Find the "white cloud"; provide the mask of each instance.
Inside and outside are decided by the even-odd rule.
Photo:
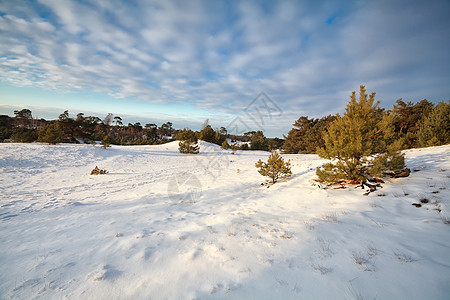
[[[84,16],[78,9],[77,11],[78,6],[73,2],[69,0],[39,0],[39,2],[51,8],[56,15],[61,23],[65,26],[66,30],[71,34],[76,34],[81,33],[82,29],[81,23]]]

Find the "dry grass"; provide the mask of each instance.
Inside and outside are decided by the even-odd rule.
[[[330,242],[320,238],[317,239],[318,245],[316,252],[323,258],[332,257],[334,253],[335,252],[331,249]]]
[[[280,238],[285,239],[289,239],[289,240],[293,238],[293,235],[289,233],[285,232],[284,234],[280,235]]]
[[[379,251],[372,243],[371,243],[367,245],[367,253],[370,258],[374,257],[374,256],[378,255]]]
[[[322,275],[324,275],[333,271],[333,269],[324,267],[324,266],[317,264],[313,264],[311,265],[314,270]]]
[[[369,243],[366,248],[365,251],[354,251],[352,254],[353,259],[355,263],[365,271],[371,271],[369,272],[375,271],[375,267],[373,261],[377,255],[378,255],[379,251],[372,243]]]
[[[335,212],[330,212],[321,216],[321,219],[326,222],[330,222],[339,223],[337,213]]]
[[[351,298],[357,300],[363,300],[365,299],[359,290],[358,290],[353,286],[352,281],[350,281],[349,290]],[[376,297],[372,299],[376,300],[378,298]]]
[[[365,271],[369,271],[370,272],[375,271],[375,267],[372,262],[371,259],[372,259],[366,252],[360,251],[354,251],[352,254],[353,259],[355,263]]]
[[[311,221],[304,221],[304,225],[306,229],[311,230],[315,227],[313,227],[313,222]]]
[[[394,255],[400,262],[405,263],[410,263],[416,261],[414,258],[409,255],[408,255],[397,250],[398,251],[393,251]]]

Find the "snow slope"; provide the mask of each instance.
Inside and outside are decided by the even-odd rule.
[[[176,142],[163,145],[102,148],[98,146],[80,145],[0,144],[0,299],[61,299],[225,299],[448,299],[450,292],[450,228],[448,224],[450,199],[450,145],[406,151],[408,167],[415,170],[409,178],[389,180],[381,189],[365,197],[361,189],[325,190],[313,185],[314,169],[325,161],[314,155],[285,155],[293,164],[293,176],[268,188],[260,184],[265,181],[253,164],[259,159],[267,160],[269,153],[261,151],[238,151],[234,154],[202,141],[199,155],[181,155]],[[96,166],[109,171],[106,175],[90,176],[90,171]],[[413,203],[422,204],[419,209]]]

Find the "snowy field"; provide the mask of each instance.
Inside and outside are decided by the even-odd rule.
[[[0,144],[0,299],[226,299],[450,299],[450,227],[448,223],[450,215],[450,145],[406,151],[407,165],[413,172],[409,178],[388,180],[381,189],[363,197],[364,190],[351,188],[344,190],[321,189],[313,185],[316,167],[326,162],[315,155],[284,155],[293,165],[293,176],[268,188],[260,184],[267,179],[260,175],[254,165],[258,159],[267,160],[268,152],[238,151],[234,154],[202,142],[199,156],[178,154],[176,142],[164,145],[103,148],[91,145]],[[105,175],[91,176],[90,172],[95,166],[110,171]]]

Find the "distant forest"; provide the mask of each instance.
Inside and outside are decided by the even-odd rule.
[[[82,113],[78,113],[75,118],[71,117],[68,111],[64,111],[57,120],[49,120],[33,118],[31,109],[23,109],[14,111],[14,118],[7,115],[0,115],[0,142],[18,142],[23,143],[40,142],[52,144],[63,143],[94,143],[99,140],[104,145],[149,145],[165,143],[179,139],[178,135],[186,130],[175,129],[170,121],[159,125],[151,123],[143,125],[138,123],[124,125],[121,117],[108,114],[104,119],[94,116],[86,116]],[[229,134],[224,126],[214,130],[210,125],[206,125],[201,131],[194,131],[195,136],[202,140],[220,145],[228,141],[232,143],[229,147],[235,149],[247,150],[251,149],[266,150],[279,149],[285,140],[277,138],[266,138],[261,131],[250,131],[240,135]]]
[[[105,145],[145,145],[160,144],[179,139],[177,135],[184,134],[186,130],[174,129],[171,122],[164,123],[159,126],[153,123],[143,125],[139,123],[124,125],[121,117],[108,114],[104,119],[94,116],[86,116],[82,113],[78,113],[75,117],[70,117],[69,112],[64,110],[57,120],[34,119],[31,110],[27,109],[14,111],[14,118],[7,115],[0,115],[0,142],[23,142],[28,143],[37,141],[51,144],[62,143],[94,143],[99,140]],[[330,115],[317,119],[302,116],[294,122],[293,127],[283,139],[277,138],[266,138],[262,131],[250,131],[240,135],[230,135],[224,127],[213,129],[210,125],[206,125],[201,131],[192,131],[198,139],[217,144],[225,148],[248,150],[271,150],[280,149],[285,153],[316,153],[317,149],[324,147],[323,135],[331,123],[336,119],[336,115]],[[377,108],[378,115],[392,115],[392,127],[395,133],[395,140],[402,140],[403,149],[426,146],[442,145],[450,142],[450,103],[443,101],[435,105],[425,99],[417,103],[406,102],[399,98],[391,110]]]

